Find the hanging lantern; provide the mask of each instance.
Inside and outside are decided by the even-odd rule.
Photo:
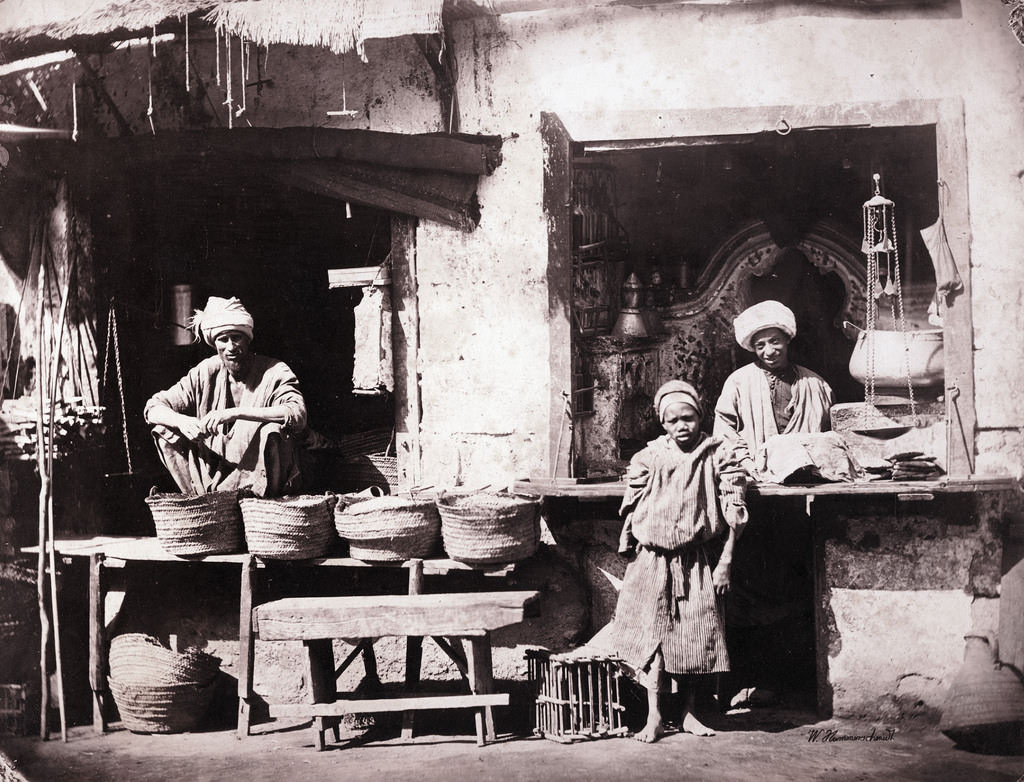
[[[879,336],[879,299],[884,296],[888,297],[893,332],[901,332],[904,349],[904,370],[911,416],[916,419],[916,406],[911,376],[910,345],[905,319],[895,222],[895,203],[880,193],[880,174],[873,174],[874,192],[870,199],[863,204],[863,236],[862,249],[867,259],[867,284],[865,329],[860,335],[851,360],[851,368],[855,361],[864,363],[865,413],[877,413],[876,378],[876,346]]]
[[[864,234],[862,246],[862,252],[870,255],[877,253],[888,253],[895,249],[895,203],[880,194],[880,174],[873,174],[874,194],[863,206],[863,218]]]

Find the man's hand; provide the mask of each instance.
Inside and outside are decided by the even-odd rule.
[[[237,419],[236,410],[232,409],[226,410],[215,410],[208,413],[198,422],[198,427],[203,435],[212,435],[217,433],[220,429],[225,428]]]
[[[185,438],[191,442],[196,442],[205,436],[201,429],[199,420],[189,416],[181,415],[171,427],[175,429]]]
[[[724,595],[730,589],[731,575],[731,562],[724,559],[720,559],[713,572],[712,577],[713,585],[717,594]]]

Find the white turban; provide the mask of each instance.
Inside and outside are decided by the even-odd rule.
[[[767,300],[754,305],[746,309],[734,320],[735,336],[738,344],[747,350],[753,352],[752,339],[758,332],[771,328],[777,328],[787,334],[790,339],[796,335],[796,321],[794,313],[786,306],[776,300]]]
[[[244,333],[251,340],[253,336],[253,318],[237,298],[209,297],[205,310],[196,310],[194,316],[190,319],[189,326],[193,331],[197,340],[201,338],[212,347],[217,336],[227,331],[238,331]]]

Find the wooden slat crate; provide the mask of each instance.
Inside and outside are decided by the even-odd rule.
[[[24,686],[15,684],[0,684],[0,735],[13,736],[20,736],[25,735],[25,722],[26,700]]]
[[[542,650],[528,650],[526,654],[529,668],[529,679],[536,693],[534,734],[561,743],[629,735],[629,729],[622,723],[625,709],[621,702],[621,673],[618,659],[613,657],[558,655]]]

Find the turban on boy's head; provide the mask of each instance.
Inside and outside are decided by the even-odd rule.
[[[794,313],[782,303],[774,300],[767,300],[754,305],[743,311],[734,321],[735,336],[738,344],[748,351],[753,352],[752,341],[758,332],[771,328],[777,328],[786,333],[791,340],[796,334],[796,321]]]
[[[665,411],[669,405],[677,402],[685,404],[693,408],[703,418],[703,411],[699,394],[691,384],[680,380],[672,380],[665,383],[657,390],[654,400],[654,405],[659,417],[659,421],[663,419]]]
[[[212,347],[217,336],[227,331],[238,331],[243,333],[251,340],[253,336],[253,318],[237,298],[209,297],[205,310],[196,310],[194,316],[190,319],[189,326],[193,331],[197,340],[201,339]]]

